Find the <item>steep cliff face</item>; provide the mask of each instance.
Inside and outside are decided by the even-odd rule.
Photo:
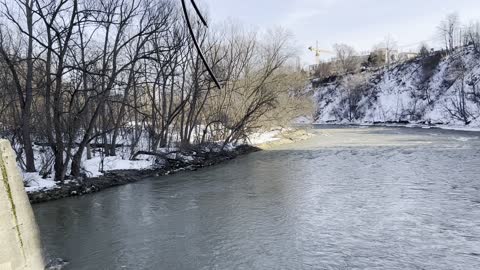
[[[314,82],[314,89],[317,106],[315,118],[316,123],[382,123],[395,122],[432,124],[480,126],[480,55],[469,47],[465,47],[447,56],[437,53],[393,66],[389,69],[384,69],[343,76],[332,81],[323,83],[318,81]]]

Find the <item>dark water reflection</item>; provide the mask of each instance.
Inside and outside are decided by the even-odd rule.
[[[388,129],[321,129],[317,137],[308,141],[249,155],[215,167],[150,180],[107,190],[97,194],[36,205],[35,212],[41,229],[44,246],[49,256],[65,258],[70,261],[68,269],[480,269],[480,141],[477,133],[392,128]]]

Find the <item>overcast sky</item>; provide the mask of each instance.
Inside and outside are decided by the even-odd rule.
[[[263,29],[281,26],[289,30],[294,34],[302,59],[306,64],[315,62],[314,56],[306,49],[318,40],[321,48],[331,50],[333,43],[346,43],[355,47],[357,51],[370,50],[373,45],[383,41],[386,36],[391,35],[405,51],[418,48],[418,42],[425,41],[431,46],[437,45],[434,39],[436,28],[439,23],[448,13],[457,12],[464,23],[480,18],[480,0],[332,0],[242,0],[238,1],[228,0],[199,0],[198,4],[207,9],[211,20],[215,22],[221,22],[230,18],[255,28]]]

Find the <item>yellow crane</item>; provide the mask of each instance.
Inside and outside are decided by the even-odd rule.
[[[310,46],[308,49],[313,52],[315,53],[316,63],[317,65],[320,64],[320,58],[321,54],[325,53],[332,54],[333,52],[327,50],[319,49],[318,42],[317,40],[316,45],[316,47],[314,47]]]

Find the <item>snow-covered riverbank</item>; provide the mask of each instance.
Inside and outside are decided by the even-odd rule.
[[[412,128],[433,129],[437,129],[452,130],[459,131],[476,132],[480,132],[480,127],[473,126],[457,125],[429,125],[413,123],[358,123],[352,122],[354,123],[346,122],[330,122],[328,123],[315,123],[312,125],[321,127],[322,126],[327,126],[350,127],[356,127],[354,126],[363,127],[399,127]]]
[[[84,165],[83,167],[86,177],[99,177],[110,171],[127,170],[142,170],[151,168],[155,164],[154,157],[142,157],[136,160],[131,160],[125,159],[121,156],[102,157],[99,156],[84,160]],[[24,184],[25,182],[27,193],[49,190],[59,188],[52,175],[45,177],[36,172],[31,173],[23,172]],[[65,180],[66,184],[69,184],[73,180]],[[100,169],[100,165],[103,161],[103,170]]]
[[[109,168],[115,168],[101,173],[95,176],[69,180],[67,180],[62,184],[56,184],[53,179],[42,179],[43,187],[27,188],[27,193],[32,203],[43,202],[73,196],[77,196],[96,192],[111,187],[139,181],[147,177],[173,174],[181,171],[192,170],[217,164],[237,157],[246,154],[260,150],[259,148],[249,145],[241,145],[224,151],[200,151],[193,153],[181,153],[175,157],[165,159],[163,165],[153,164],[149,164],[148,160],[131,161],[110,159],[115,165]]]
[[[61,184],[54,181],[53,176],[43,177],[37,172],[33,173],[23,173],[25,188],[32,202],[41,202],[70,196],[74,196],[98,191],[110,187],[137,181],[145,177],[169,174],[185,170],[195,170],[199,168],[216,164],[236,157],[241,155],[268,148],[274,145],[287,143],[308,138],[312,135],[303,130],[287,128],[278,128],[265,132],[260,132],[252,134],[246,144],[228,145],[222,150],[220,144],[189,151],[180,151],[176,149],[161,149],[160,152],[166,155],[162,158],[151,155],[139,155],[133,160],[123,153],[129,149],[119,149],[119,155],[107,157],[95,156],[90,159],[84,159],[82,167],[84,177],[77,179],[69,179]],[[42,155],[38,152],[37,158],[41,159]]]
[[[400,123],[411,125],[428,127],[433,126],[441,128],[461,130],[480,130],[480,94],[478,86],[480,82],[480,55],[471,47],[467,46],[459,49],[448,55],[439,52],[398,64],[390,68],[347,75],[336,78],[332,81],[315,81],[313,90],[317,106],[315,117],[315,122],[321,124],[379,124]]]

